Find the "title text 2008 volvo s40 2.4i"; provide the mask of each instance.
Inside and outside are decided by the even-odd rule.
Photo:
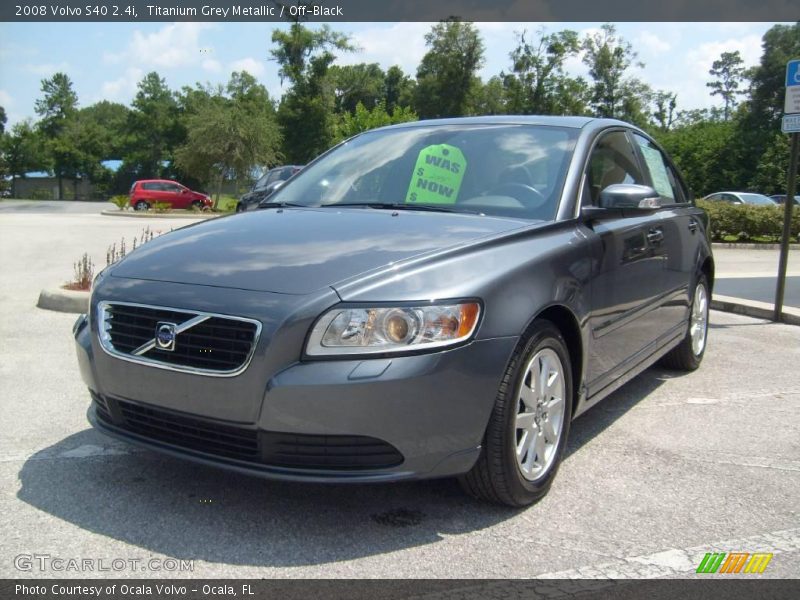
[[[572,419],[659,359],[677,369],[696,369],[704,354],[714,265],[706,234],[708,217],[694,204],[674,164],[645,133],[620,121],[570,117],[483,117],[404,124],[363,133],[320,156],[256,211],[193,225],[152,240],[100,274],[94,284],[89,313],[74,325],[80,368],[91,395],[90,422],[103,433],[173,455],[265,477],[312,482],[381,482],[456,475],[474,496],[515,506],[527,505],[547,493],[563,455]]]

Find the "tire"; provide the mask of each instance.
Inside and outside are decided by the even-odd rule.
[[[693,294],[689,314],[686,333],[679,345],[674,348],[661,359],[662,366],[670,369],[682,371],[694,371],[700,366],[707,344],[708,320],[708,314],[711,297],[706,276],[702,274],[698,276]]]
[[[198,210],[202,210],[204,207],[203,203],[201,201],[197,200],[196,200],[191,203],[191,207],[197,208]]]
[[[513,354],[499,387],[494,406],[484,437],[479,458],[471,470],[459,478],[462,487],[468,494],[483,500],[515,507],[524,507],[537,501],[546,495],[555,477],[566,446],[572,414],[572,376],[568,349],[558,329],[549,321],[537,320]],[[542,396],[538,392],[533,369],[543,366],[551,373],[552,384],[545,395],[545,405],[541,405]],[[558,377],[552,377],[554,367],[561,373]],[[560,409],[554,399],[560,395]],[[547,431],[549,421],[550,425],[549,445]],[[559,423],[556,415],[560,410],[561,415]],[[518,459],[518,446],[523,449]],[[523,387],[530,391],[525,395]],[[539,445],[540,435],[543,445]]]
[[[244,212],[245,210],[244,205],[241,203],[237,203],[235,211],[237,213]]]
[[[146,201],[142,200],[138,201],[137,201],[134,207],[135,211],[144,211],[149,210],[150,206],[149,205]]]

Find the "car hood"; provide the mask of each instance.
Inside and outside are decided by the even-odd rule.
[[[109,272],[112,276],[129,278],[254,290],[290,294],[305,294],[377,269],[395,267],[397,262],[529,225],[528,221],[474,215],[364,209],[270,209],[215,219],[184,228],[154,239],[128,255]]]

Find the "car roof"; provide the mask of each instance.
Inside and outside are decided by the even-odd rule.
[[[180,183],[175,180],[163,179],[140,179],[142,180],[137,180],[136,183],[142,183],[159,182]],[[181,185],[183,184],[178,184]]]
[[[577,116],[527,115],[495,115],[491,116],[466,117],[424,120],[402,123],[380,128],[380,130],[385,130],[412,127],[438,126],[443,125],[537,125],[563,127],[579,129],[597,129],[614,126],[622,126],[639,131],[639,128],[629,123],[619,120]]]

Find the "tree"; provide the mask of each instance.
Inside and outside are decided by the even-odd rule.
[[[368,108],[374,108],[385,99],[386,92],[384,72],[377,63],[367,64],[362,62],[361,64],[341,66],[332,65],[329,72],[335,95],[335,109],[337,113],[354,112],[358,103]]]
[[[659,91],[654,94],[653,99],[655,109],[652,115],[656,125],[661,131],[669,131],[673,125],[676,118],[677,94],[664,91]]]
[[[287,32],[276,29],[272,35],[272,42],[277,45],[270,52],[272,58],[279,64],[279,75],[282,82],[286,78],[293,86],[309,76],[308,70],[315,62],[319,64],[327,59],[331,63],[335,57],[332,50],[350,51],[354,49],[346,35],[332,30],[326,24],[315,31],[295,21]]]
[[[343,113],[337,127],[336,142],[340,141],[374,128],[410,121],[416,121],[419,117],[408,107],[397,107],[392,111],[388,113],[382,100],[378,105],[369,110],[363,104],[357,103],[354,113]]]
[[[414,96],[415,81],[405,74],[399,66],[396,65],[389,68],[386,73],[384,82],[386,109],[391,112],[398,106],[405,107],[411,106]]]
[[[177,166],[184,171],[192,173],[207,184],[216,183],[218,202],[222,184],[227,179],[239,180],[248,178],[255,167],[272,166],[279,161],[280,133],[276,122],[274,107],[265,88],[246,72],[234,72],[223,94],[208,95],[204,101],[199,101],[199,96],[195,96],[194,112],[186,118],[187,142],[176,150],[175,156]]]
[[[15,124],[2,138],[2,152],[6,169],[12,178],[12,196],[16,196],[16,178],[24,178],[26,174],[32,171],[46,170],[49,166],[42,139],[42,133],[34,127],[30,120],[26,120]]]
[[[129,135],[124,160],[132,171],[140,178],[159,177],[169,175],[175,148],[182,143],[186,135],[179,117],[178,105],[175,96],[166,83],[156,72],[150,72],[138,84],[138,91],[132,103],[132,109],[128,115],[127,124]]]
[[[3,135],[7,121],[7,117],[5,109],[3,106],[0,106],[0,135]]]
[[[474,94],[473,107],[477,114],[488,115],[506,114],[515,111],[509,110],[509,103],[503,79],[499,76],[493,76],[484,84],[478,86]]]
[[[745,108],[745,112],[737,119],[739,136],[737,141],[741,147],[742,167],[749,170],[747,181],[753,178],[756,166],[761,164],[763,155],[773,147],[773,139],[780,126],[783,109],[786,62],[800,55],[800,22],[792,25],[775,25],[766,32],[762,39],[763,52],[759,64],[748,73],[750,84],[749,102]]]
[[[88,123],[92,123],[96,125],[102,138],[102,159],[121,159],[128,144],[128,132],[127,127],[130,110],[123,104],[103,100],[79,110],[78,115]]]
[[[591,93],[591,103],[597,117],[618,118],[624,113],[635,113],[631,105],[637,99],[630,97],[639,91],[644,84],[630,77],[626,77],[626,73],[631,66],[644,66],[636,60],[637,55],[633,50],[632,45],[617,35],[615,27],[610,24],[603,24],[600,32],[587,36],[583,43],[584,56],[583,61],[588,68],[593,82]],[[627,101],[628,106],[623,110]]]
[[[61,138],[69,121],[74,117],[78,102],[78,98],[72,87],[72,82],[66,74],[58,72],[50,78],[41,80],[41,90],[43,97],[35,101],[35,111],[41,118],[37,126],[44,136],[45,143],[51,155],[53,169],[58,180],[58,200],[63,199],[63,178],[71,169],[69,153],[63,151],[66,146],[70,145],[70,140]]]
[[[789,145],[789,136],[777,130],[761,156],[749,182],[749,189],[757,190],[762,193],[768,194],[787,193],[787,178],[789,167],[790,150]]]
[[[564,70],[564,63],[569,57],[577,55],[581,47],[577,33],[568,29],[547,35],[541,30],[538,35],[538,40],[530,42],[526,39],[527,32],[517,33],[517,47],[509,54],[512,61],[512,73],[504,76],[505,84],[508,90],[510,112],[524,114],[574,114],[577,107],[569,101],[570,95],[564,94],[563,90],[570,86],[575,93],[579,89],[569,82]]]
[[[667,132],[656,132],[656,138],[671,155],[681,170],[690,188],[698,195],[702,196],[712,192],[727,189],[742,189],[746,187],[746,174],[742,167],[741,159],[736,149],[737,125],[732,121],[709,121],[705,120],[686,125],[680,125]]]
[[[426,45],[429,49],[422,59],[417,71],[417,83],[414,107],[422,118],[463,116],[471,113],[471,102],[478,83],[477,72],[484,64],[484,44],[476,27],[471,23],[453,19],[437,23],[425,36]]]
[[[289,80],[290,88],[284,96],[278,110],[278,122],[283,133],[283,153],[286,159],[292,163],[303,164],[330,147],[335,135],[335,95],[329,72],[337,51],[350,51],[354,49],[345,35],[333,31],[327,26],[312,30],[295,21],[288,31],[274,30],[272,36],[275,47],[270,51],[273,58],[278,62],[281,79]]]
[[[736,96],[744,93],[738,89],[745,78],[744,63],[738,50],[731,52],[723,52],[718,60],[713,62],[708,74],[716,79],[705,84],[712,89],[711,96],[719,95],[724,103],[724,120],[729,120],[732,111],[736,105]]]

